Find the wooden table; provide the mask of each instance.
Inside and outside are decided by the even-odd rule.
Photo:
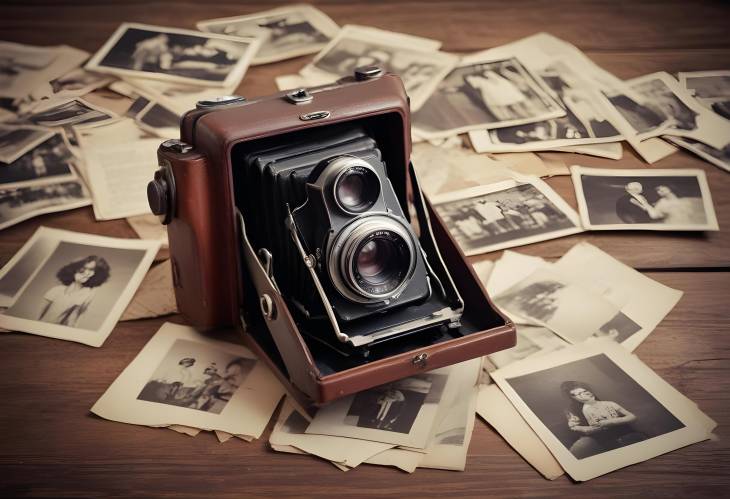
[[[465,473],[420,469],[411,476],[390,468],[363,466],[345,474],[317,458],[276,453],[267,447],[267,435],[252,443],[233,441],[220,445],[210,433],[191,438],[170,431],[113,423],[89,414],[90,407],[165,320],[185,322],[181,317],[120,323],[101,349],[26,334],[6,333],[0,339],[0,391],[6,401],[0,417],[0,492],[4,496],[158,496],[164,494],[195,497],[308,496],[420,497],[425,496],[578,496],[582,497],[726,495],[730,482],[730,447],[726,429],[730,423],[730,353],[728,299],[730,292],[730,175],[687,153],[680,152],[651,166],[658,168],[701,168],[707,172],[722,232],[708,234],[588,233],[521,248],[522,252],[557,259],[574,244],[585,239],[658,281],[686,292],[679,304],[635,353],[718,422],[718,440],[700,443],[579,485],[565,477],[547,482],[482,421],[476,423]],[[396,2],[382,0],[371,2],[319,2],[319,6],[340,24],[362,24],[444,40],[444,50],[467,53],[495,46],[544,30],[577,45],[604,68],[625,79],[660,70],[675,71],[730,69],[730,40],[727,35],[730,7],[719,2],[630,2],[541,1],[505,2]],[[122,20],[191,28],[197,20],[256,12],[271,7],[271,2],[107,2],[9,2],[0,9],[0,39],[41,45],[68,44],[94,52]],[[135,237],[125,220],[96,223],[89,208],[32,219],[0,233],[0,262],[7,261],[39,225],[114,236]],[[249,97],[275,91],[274,76],[297,72],[310,58],[305,57],[251,69],[238,92]],[[609,168],[648,167],[627,148],[623,160],[615,161],[563,154],[564,162]],[[548,182],[575,207],[573,188],[567,176]]]

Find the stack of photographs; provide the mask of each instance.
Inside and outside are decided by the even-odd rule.
[[[290,404],[285,404],[268,442],[275,451],[310,454],[327,460],[345,472],[363,463],[392,466],[411,473],[418,467],[463,470],[474,423],[478,376],[482,366],[479,358],[397,381],[361,392],[335,401],[319,409],[313,417],[299,412]]]

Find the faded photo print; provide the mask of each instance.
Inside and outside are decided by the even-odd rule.
[[[153,402],[198,410],[216,414],[220,414],[253,368],[257,360],[234,355],[207,344],[178,338],[173,344],[137,397],[138,400]]]
[[[126,288],[129,282],[145,255],[145,250],[112,248],[61,241],[17,298],[12,306],[5,311],[5,315],[96,332],[101,327],[110,311]]]
[[[344,422],[347,425],[408,434],[411,430],[414,423],[424,403],[438,403],[447,379],[447,375],[433,374],[425,374],[411,377],[361,392],[355,395]]]
[[[684,424],[610,359],[605,355],[601,354],[525,375],[505,379],[528,407],[558,440],[579,460],[631,445],[683,428]]]

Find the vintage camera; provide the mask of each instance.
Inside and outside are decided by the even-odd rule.
[[[291,393],[304,404],[317,404],[417,373],[477,357],[514,345],[514,326],[493,307],[482,286],[440,218],[422,195],[410,159],[410,120],[408,99],[399,78],[375,68],[362,68],[336,84],[275,94],[254,100],[233,97],[201,102],[182,118],[180,140],[165,141],[157,152],[160,166],[148,188],[149,205],[167,226],[177,306],[192,324],[203,329],[238,327],[245,342],[274,369]]]
[[[373,131],[361,124],[314,130],[284,143],[263,144],[244,154],[234,174],[238,202],[249,239],[257,250],[271,255],[273,276],[302,333],[344,355],[369,355],[370,348],[382,342],[437,327],[458,327],[463,305],[456,289],[448,293],[438,275],[429,269],[427,256],[403,211],[387,175],[387,169]]]

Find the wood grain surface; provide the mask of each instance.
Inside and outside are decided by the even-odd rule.
[[[0,413],[0,492],[1,496],[72,497],[136,496],[223,497],[417,497],[449,495],[455,497],[561,497],[726,496],[730,486],[730,446],[726,429],[730,423],[730,305],[730,175],[682,150],[648,167],[627,147],[623,159],[616,161],[562,153],[565,163],[610,168],[700,168],[706,171],[722,231],[708,234],[628,232],[592,232],[523,247],[518,251],[556,259],[578,241],[588,241],[660,282],[686,292],[680,303],[635,352],[640,358],[719,423],[717,439],[694,445],[578,485],[565,476],[551,482],[544,479],[481,420],[476,423],[465,473],[420,469],[410,476],[394,469],[364,465],[345,474],[317,458],[276,453],[267,447],[268,432],[251,444],[235,439],[221,445],[210,433],[191,438],[170,431],[109,422],[88,413],[91,406],[165,320],[184,323],[182,316],[119,323],[101,349],[20,333],[0,333],[0,390],[6,403]],[[362,24],[443,40],[443,50],[467,53],[492,47],[544,30],[575,44],[606,69],[625,79],[656,71],[730,69],[730,40],[727,29],[730,7],[726,2],[539,1],[501,2],[458,1],[380,2],[313,2],[340,24]],[[192,28],[197,20],[250,13],[274,7],[279,2],[63,1],[5,0],[0,7],[0,39],[42,45],[67,44],[94,52],[123,21]],[[5,263],[40,225],[119,237],[136,237],[125,221],[95,222],[90,207],[36,218],[0,232],[0,263]],[[246,96],[262,95],[275,90],[274,76],[297,72],[312,56],[251,68],[238,92]],[[576,199],[569,177],[556,177],[548,181],[573,207]],[[499,252],[475,258],[498,259]]]

